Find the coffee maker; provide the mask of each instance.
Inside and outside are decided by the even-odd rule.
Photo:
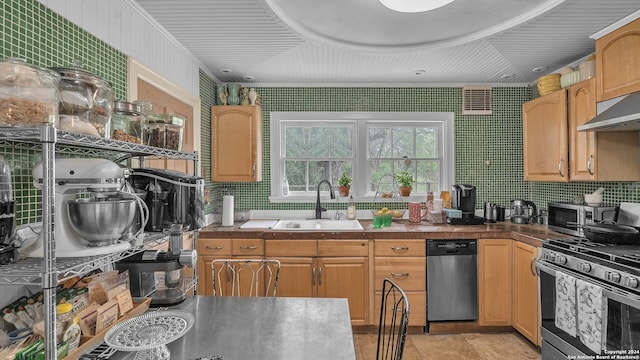
[[[476,186],[465,184],[457,184],[452,186],[451,194],[452,208],[460,210],[462,213],[462,218],[448,218],[446,223],[457,225],[476,225],[484,223],[484,218],[475,216],[476,190]]]
[[[149,209],[149,218],[145,230],[151,232],[159,232],[165,230],[172,224],[182,224],[188,230],[195,230],[201,228],[204,223],[204,181],[203,177],[192,176],[182,172],[171,170],[151,168],[134,168],[129,180],[134,189],[146,191],[146,203]]]
[[[197,259],[197,250],[182,250],[182,225],[177,225],[180,230],[170,231],[171,242],[169,251],[149,250],[128,257],[115,263],[114,268],[121,272],[128,269],[130,281],[130,290],[133,297],[151,297],[151,306],[163,306],[174,305],[182,302],[185,298],[183,268],[187,267],[193,267]]]

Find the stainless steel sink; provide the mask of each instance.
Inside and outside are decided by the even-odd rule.
[[[347,230],[363,230],[363,228],[357,220],[342,220],[320,219],[311,219],[309,220],[280,220],[271,228],[274,230],[300,231],[319,230],[324,231]]]

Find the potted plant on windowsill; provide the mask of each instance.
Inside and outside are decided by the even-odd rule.
[[[399,186],[400,195],[403,196],[409,196],[412,190],[412,186],[415,181],[412,175],[405,171],[403,171],[395,175],[395,177],[397,182]]]
[[[338,180],[338,191],[341,197],[342,196],[348,196],[350,191],[350,187],[352,182],[352,177],[348,176],[346,172],[343,172],[341,176]]]

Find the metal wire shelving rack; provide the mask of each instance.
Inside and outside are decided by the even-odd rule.
[[[160,244],[169,240],[169,234],[159,233],[143,234],[130,249],[121,252],[100,256],[80,258],[56,258],[54,238],[55,204],[55,182],[54,159],[57,152],[73,155],[78,154],[118,159],[116,162],[135,157],[155,157],[194,161],[194,169],[197,169],[198,154],[194,152],[183,152],[80,134],[71,133],[58,130],[51,124],[41,126],[19,127],[0,126],[0,145],[37,150],[41,150],[43,167],[42,202],[42,228],[40,236],[43,242],[43,257],[22,259],[15,263],[0,266],[0,285],[42,285],[44,300],[45,346],[45,360],[57,360],[56,337],[56,286],[65,279],[91,271],[105,266],[141,251],[148,245]]]

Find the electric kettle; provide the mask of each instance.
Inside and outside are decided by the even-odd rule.
[[[537,209],[534,203],[526,200],[516,199],[517,200],[512,200],[510,210],[510,218],[512,223],[521,224],[527,224],[532,222],[532,220],[536,218],[537,214]]]

